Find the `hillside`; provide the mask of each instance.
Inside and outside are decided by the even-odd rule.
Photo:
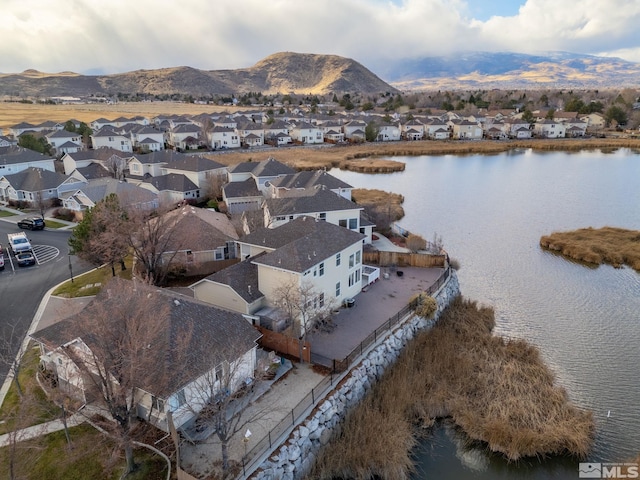
[[[603,57],[562,52],[547,52],[537,55],[533,55],[505,52],[463,52],[446,56],[399,59],[380,66],[376,71],[394,86],[402,90],[425,89],[480,89],[497,88],[504,89],[515,88],[519,89],[538,88],[583,88],[636,87],[640,81],[640,64],[613,57]]]
[[[279,93],[316,94],[355,92],[368,93],[397,91],[355,60],[333,55],[286,53],[274,54],[245,69],[207,71],[184,66],[180,67],[150,70],[139,70],[121,74],[90,76],[66,72],[51,74],[30,70],[17,74],[0,74],[0,96],[27,97],[43,97],[62,96],[83,97],[91,95],[114,95],[118,93],[166,95],[177,94],[198,96],[209,95],[230,95],[235,93],[258,92],[269,94]]]

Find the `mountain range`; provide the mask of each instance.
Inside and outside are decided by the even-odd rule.
[[[353,59],[332,55],[281,52],[268,56],[251,67],[232,70],[203,70],[185,66],[105,75],[83,75],[72,72],[48,73],[30,70],[15,74],[0,74],[0,96],[21,98],[65,96],[78,97],[113,95],[120,93],[134,94],[211,96],[226,96],[239,93],[258,92],[265,94],[309,94],[322,95],[360,92],[366,94],[414,90],[515,88],[522,89],[549,88],[618,88],[627,86],[636,87],[640,84],[640,64],[612,57],[603,57],[562,52],[549,52],[537,55],[510,53],[468,52],[436,57],[404,58],[382,62],[372,71]]]

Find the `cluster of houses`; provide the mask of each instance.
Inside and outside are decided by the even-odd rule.
[[[203,400],[202,394],[205,384],[233,390],[243,387],[262,367],[257,340],[261,337],[258,327],[280,332],[296,323],[298,335],[304,333],[315,316],[341,307],[380,276],[378,267],[363,265],[363,251],[372,241],[373,225],[351,198],[352,186],[324,171],[297,171],[273,158],[258,162],[245,162],[226,168],[210,160],[169,151],[156,152],[139,157],[106,148],[63,155],[62,160],[69,184],[63,182],[62,197],[65,202],[75,201],[84,208],[90,208],[115,185],[143,188],[135,182],[175,175],[190,176],[195,184],[201,175],[206,182],[207,173],[225,176],[222,191],[229,214],[185,204],[166,213],[167,224],[179,233],[163,253],[169,262],[187,272],[210,273],[191,286],[193,298],[154,288],[149,294],[168,305],[171,325],[188,324],[198,335],[190,344],[188,352],[196,358],[210,357],[211,343],[242,346],[234,351],[234,358],[222,355],[213,362],[193,361],[190,369],[177,370],[168,385],[153,384],[152,377],[136,390],[137,415],[167,432],[169,412],[176,427],[185,431],[191,428],[213,393]],[[41,345],[42,361],[56,376],[58,383],[83,401],[90,400],[91,378],[78,364],[78,359],[92,350],[92,337],[79,337],[78,323],[94,310],[104,308],[110,300],[109,294],[100,294],[81,312],[36,332],[31,336]],[[294,318],[282,308],[281,292],[283,287],[304,292],[305,311]],[[22,171],[2,176],[2,183],[33,171],[47,172],[42,178],[58,174],[53,170],[25,164]],[[141,199],[133,192],[115,188],[112,192],[139,206]],[[124,172],[126,181],[94,174],[101,169],[110,172]],[[157,352],[162,361],[171,357],[171,352]],[[231,372],[234,377],[223,383],[223,374]],[[211,162],[202,169],[201,162]]]
[[[265,141],[275,139],[276,144],[338,142],[364,138],[367,121],[363,119],[270,120],[262,114],[241,119],[230,115],[204,118],[158,117],[151,123],[143,119],[109,121],[100,119],[93,122],[92,150],[76,143],[77,138],[57,129],[47,137],[59,156],[55,158],[17,147],[11,140],[20,135],[18,126],[0,142],[0,200],[35,203],[53,199],[79,215],[113,192],[122,202],[132,208],[153,209],[163,204],[181,204],[164,215],[180,234],[162,255],[184,273],[208,274],[191,285],[193,298],[156,288],[148,294],[169,306],[171,325],[186,324],[197,334],[188,347],[194,359],[207,357],[213,344],[240,346],[231,358],[219,355],[212,362],[193,361],[188,369],[176,369],[169,383],[155,384],[151,376],[136,389],[137,415],[167,432],[169,414],[178,429],[189,429],[204,406],[224,388],[232,391],[246,384],[262,367],[258,354],[259,326],[279,333],[296,322],[302,335],[316,314],[347,305],[362,289],[379,279],[379,268],[363,264],[363,253],[372,242],[374,225],[351,198],[352,186],[323,171],[297,171],[273,158],[258,162],[245,162],[228,167],[208,158],[177,152],[205,144],[216,149],[263,145]],[[563,121],[539,119],[533,126],[509,114],[459,119],[453,113],[446,117],[414,118],[401,122],[378,122],[379,141],[454,138],[528,138],[535,133],[546,138],[583,135],[591,121],[569,118]],[[85,310],[31,335],[40,345],[43,363],[70,392],[87,402],[92,374],[78,366],[78,359],[92,351],[92,336],[79,337],[77,324],[94,309],[108,308],[109,292],[98,295]],[[305,293],[304,312],[293,317],[282,309],[281,291],[283,287]],[[219,188],[227,214],[187,204],[206,198]],[[203,399],[204,382],[219,389]],[[160,348],[157,353],[164,363],[173,353]],[[230,382],[223,382],[224,375],[233,372]]]

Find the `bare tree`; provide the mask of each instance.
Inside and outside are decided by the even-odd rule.
[[[251,395],[259,388],[258,384],[264,380],[259,371],[254,371],[253,366],[254,361],[250,358],[255,352],[245,352],[236,345],[228,345],[225,349],[212,352],[209,358],[210,366],[208,373],[200,377],[194,389],[195,395],[189,408],[198,413],[197,426],[206,426],[215,433],[208,441],[212,441],[220,445],[222,473],[224,479],[230,468],[230,442],[237,433],[243,431],[251,423],[258,422],[268,413],[273,411],[278,407],[271,405],[252,405],[252,408],[247,408]],[[250,383],[246,383],[249,377],[253,377]]]
[[[142,211],[130,211],[127,220],[123,234],[126,238],[144,280],[152,285],[161,285],[165,280],[172,266],[172,262],[179,251],[184,241],[177,226],[177,217],[168,215],[167,212],[157,212],[151,217]]]
[[[113,276],[115,276],[115,263],[120,262],[124,270],[124,259],[128,253],[129,247],[126,233],[128,229],[127,213],[121,206],[117,195],[112,194],[96,204],[90,211],[86,212],[82,221],[78,224],[68,242],[74,253],[80,257],[96,265],[110,264]]]
[[[132,430],[136,413],[136,390],[150,384],[157,386],[166,382],[166,366],[162,361],[165,350],[173,346],[167,344],[166,333],[168,329],[170,312],[168,303],[159,301],[148,286],[115,278],[108,283],[92,303],[83,311],[69,320],[67,327],[73,330],[75,337],[82,340],[67,343],[62,348],[81,373],[87,389],[101,400],[113,421],[104,426],[121,445],[125,453],[128,473],[136,469],[133,453]]]
[[[104,166],[109,172],[114,179],[121,180],[124,178],[124,173],[126,166],[126,160],[114,154],[105,160],[103,164]]]
[[[214,172],[208,172],[206,176],[204,188],[205,194],[209,199],[219,201],[222,197],[222,189],[226,183],[226,176],[224,173]]]
[[[19,377],[24,357],[22,350],[23,346],[16,350],[16,345],[21,343],[22,337],[16,330],[16,323],[9,320],[3,330],[2,336],[0,339],[0,364],[4,372],[6,368],[7,378],[13,378],[17,389],[18,394],[22,399],[24,392]]]
[[[275,305],[284,311],[290,323],[290,335],[301,340],[300,347],[300,360],[303,361],[302,349],[308,333],[314,329],[318,323],[330,317],[331,312],[336,306],[333,297],[328,298],[312,283],[306,280],[301,281],[296,277],[292,277],[288,280],[283,281],[273,290],[273,301]]]

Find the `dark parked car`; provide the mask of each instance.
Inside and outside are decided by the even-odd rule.
[[[17,254],[16,256],[16,260],[19,266],[25,266],[34,265],[36,262],[35,257],[33,253],[29,251],[30,252],[25,252]]]
[[[18,227],[22,229],[35,230],[43,230],[45,227],[45,223],[43,219],[36,217],[30,217],[19,220],[17,223]]]

